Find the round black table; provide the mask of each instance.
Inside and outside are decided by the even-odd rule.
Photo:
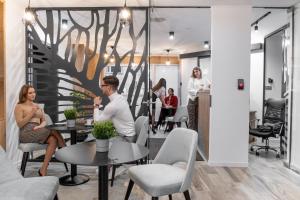
[[[98,200],[108,200],[108,165],[116,165],[120,164],[127,163],[139,160],[145,157],[149,154],[149,150],[145,147],[132,143],[117,141],[113,141],[111,146],[108,152],[96,152],[96,145],[95,141],[90,141],[74,145],[63,148],[57,151],[55,155],[57,159],[63,162],[80,165],[94,166],[98,166],[99,169],[98,174]]]
[[[89,176],[88,176],[84,174],[78,174],[77,171],[77,165],[75,164],[71,164],[71,170],[70,174],[68,174],[60,178],[59,181],[61,185],[69,186],[73,186],[78,185],[85,183],[89,181]],[[86,131],[91,129],[91,127],[84,126],[80,125],[76,125],[75,127],[68,127],[65,125],[51,125],[47,127],[52,130],[56,130],[63,133],[69,133],[71,138],[71,145],[73,145],[77,143],[77,131]]]

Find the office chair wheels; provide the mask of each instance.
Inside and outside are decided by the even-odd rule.
[[[250,150],[250,151],[254,151],[254,149],[251,145]]]
[[[259,152],[256,152],[256,156],[259,156]]]
[[[280,154],[278,153],[276,153],[276,158],[280,158]]]

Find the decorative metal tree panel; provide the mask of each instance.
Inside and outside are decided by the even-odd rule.
[[[36,16],[36,24],[26,24],[27,50],[27,82],[33,84],[37,92],[37,101],[45,104],[45,112],[49,113],[53,119],[57,121],[58,114],[62,113],[65,108],[71,106],[76,106],[80,111],[86,111],[81,114],[85,117],[91,116],[92,112],[92,101],[94,96],[102,96],[104,105],[108,103],[108,99],[104,97],[100,89],[101,81],[105,75],[110,74],[119,77],[120,83],[118,92],[126,97],[130,105],[133,116],[137,117],[147,112],[146,105],[141,102],[148,100],[148,61],[148,9],[139,9],[131,10],[131,19],[125,27],[120,24],[119,13],[120,10],[115,8],[77,8],[34,9]]]

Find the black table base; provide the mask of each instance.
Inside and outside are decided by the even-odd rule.
[[[84,174],[78,174],[75,176],[67,175],[59,178],[59,181],[61,185],[68,186],[74,186],[78,185],[83,184],[89,181],[90,177]]]
[[[98,169],[99,169],[98,178],[99,178],[98,183],[98,200],[108,200],[108,167],[106,166],[99,166]]]

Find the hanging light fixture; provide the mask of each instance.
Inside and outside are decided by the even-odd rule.
[[[257,23],[254,27],[254,31],[257,32],[258,32],[258,25]]]
[[[30,6],[30,0],[28,1],[28,5],[26,9],[25,7],[25,11],[23,19],[25,22],[26,23],[34,24],[35,22],[35,16],[34,12]]]
[[[174,35],[174,31],[170,31],[169,34],[169,39],[172,40],[173,40],[175,36]]]
[[[64,29],[68,29],[68,20],[66,19],[62,19],[62,28]]]
[[[114,55],[111,55],[111,56],[109,60],[110,63],[114,63],[115,61]],[[114,47],[113,45],[110,46],[111,50],[111,54],[113,53]],[[107,55],[108,55],[108,54],[107,53]]]
[[[109,56],[107,52],[105,50],[104,56],[103,54],[104,59],[107,59]]]
[[[127,25],[130,19],[131,14],[130,13],[129,9],[128,9],[126,4],[126,0],[125,1],[125,3],[121,11],[120,12],[120,16],[119,14],[120,19],[120,23],[123,28],[126,26],[126,23]]]
[[[170,49],[166,49],[167,55],[167,59],[165,64],[168,65],[172,64],[171,63],[169,57],[169,55]]]
[[[208,41],[204,41],[204,49],[209,49],[209,42]]]

